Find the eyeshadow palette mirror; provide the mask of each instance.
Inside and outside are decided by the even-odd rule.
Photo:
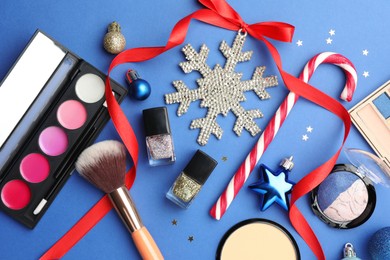
[[[3,123],[0,130],[0,209],[32,229],[38,222],[70,175],[74,168],[74,162],[83,149],[93,141],[109,119],[108,111],[105,105],[105,77],[107,76],[38,30],[0,85],[0,118]],[[120,102],[127,95],[127,90],[111,79],[111,86],[116,99]]]

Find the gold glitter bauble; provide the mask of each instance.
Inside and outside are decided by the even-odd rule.
[[[120,25],[116,22],[112,22],[108,27],[108,31],[104,38],[104,47],[106,51],[112,54],[117,54],[124,50],[126,43],[126,42],[125,38],[121,32],[121,30]]]

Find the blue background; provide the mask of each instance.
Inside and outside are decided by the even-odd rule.
[[[163,95],[175,91],[170,82],[181,79],[189,86],[195,87],[195,80],[200,76],[195,72],[185,75],[178,65],[185,58],[178,47],[150,61],[119,66],[111,73],[114,79],[125,85],[124,72],[131,67],[152,85],[152,95],[145,101],[141,102],[126,98],[122,106],[136,132],[140,147],[138,175],[131,192],[144,222],[167,259],[213,259],[220,239],[231,226],[245,219],[259,217],[273,220],[287,228],[297,240],[303,259],[314,259],[312,252],[291,226],[287,213],[280,207],[275,205],[260,213],[258,195],[248,189],[247,185],[259,179],[257,167],[221,221],[216,221],[208,215],[209,210],[257,139],[245,132],[238,138],[232,130],[235,119],[231,112],[226,118],[219,116],[217,120],[225,131],[220,141],[212,136],[206,146],[200,147],[196,142],[198,130],[189,130],[191,120],[205,115],[206,111],[195,101],[190,107],[188,113],[180,117],[176,116],[177,105],[168,105],[177,159],[175,165],[151,168],[147,162],[141,114],[141,109],[164,105]],[[127,40],[126,48],[164,45],[176,21],[201,7],[196,1],[114,1],[39,0],[35,1],[1,0],[0,5],[0,78],[4,77],[36,29],[40,28],[78,55],[106,73],[113,56],[103,51],[102,42],[108,23],[118,21]],[[357,69],[359,78],[357,90],[351,103],[343,103],[347,110],[389,79],[388,60],[390,51],[388,27],[390,23],[390,4],[384,0],[371,1],[351,0],[344,1],[230,0],[230,4],[238,11],[246,22],[279,21],[290,23],[296,27],[293,43],[274,42],[281,55],[284,69],[293,75],[298,75],[307,61],[318,52],[331,51],[340,53],[351,59]],[[271,145],[261,159],[261,163],[275,169],[282,158],[294,155],[295,166],[289,177],[295,182],[327,160],[340,145],[344,126],[337,117],[305,100],[300,99]],[[37,259],[74,224],[103,194],[74,173],[35,229],[31,231],[0,212],[0,259]],[[367,246],[370,236],[378,229],[390,225],[389,190],[377,185],[377,207],[371,218],[362,226],[349,230],[334,229],[321,222],[310,210],[308,197],[301,199],[298,205],[316,233],[328,259],[340,259],[345,242],[353,243],[361,259],[369,259]],[[139,256],[129,235],[113,210],[67,254],[63,259],[137,259]],[[219,164],[189,209],[183,210],[166,199],[165,194],[194,153],[199,147],[217,160]],[[190,43],[198,50],[203,42],[210,48],[208,63],[211,68],[217,63],[224,64],[224,60],[218,48],[222,39],[231,45],[236,33],[194,21],[192,21],[185,43]],[[243,79],[250,79],[256,66],[267,65],[265,76],[279,74],[264,44],[248,37],[243,50],[255,50],[251,61],[239,64],[236,69],[244,74]],[[265,116],[255,121],[264,128],[288,92],[280,80],[278,87],[269,89],[272,99],[261,101],[252,93],[245,94],[248,99],[243,107],[261,109]],[[331,65],[322,65],[309,83],[334,97],[338,97],[344,84],[344,76],[341,70]],[[373,151],[353,126],[346,146]],[[97,140],[119,139],[110,122]],[[338,162],[347,163],[346,157],[342,155]],[[313,133],[306,133],[307,126],[313,127]],[[304,133],[310,137],[306,142],[301,139]],[[366,56],[361,53],[365,48],[370,53]],[[362,77],[364,71],[370,72],[368,77]],[[325,42],[329,37],[333,40],[330,45]],[[299,40],[303,41],[302,47],[295,44]],[[178,220],[176,226],[170,223],[174,219]],[[189,236],[195,237],[192,242],[187,241]],[[328,34],[331,29],[335,30],[335,35]]]

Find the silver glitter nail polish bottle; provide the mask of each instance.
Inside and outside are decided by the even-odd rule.
[[[174,151],[173,141],[167,112],[166,107],[158,107],[154,108],[143,110],[143,117],[146,140],[147,152],[149,160],[149,164],[152,166],[157,166],[161,165],[172,164],[176,159]]]
[[[218,163],[212,158],[203,152],[199,150],[197,151],[190,161],[181,173],[177,178],[172,186],[166,195],[166,197],[176,204],[183,208],[187,208],[191,203],[199,192],[206,181]]]

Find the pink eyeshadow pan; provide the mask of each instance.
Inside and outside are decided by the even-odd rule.
[[[64,131],[64,130],[60,128],[55,126],[50,126],[52,127],[48,127],[42,131],[39,137],[39,146],[44,153],[51,156],[57,156],[65,152],[68,146],[68,139],[67,135]]]
[[[31,197],[31,193],[30,189],[26,183],[21,180],[12,180],[5,184],[1,192],[1,199],[4,204],[9,208],[14,210],[18,210],[23,208],[29,204]]]
[[[20,164],[20,172],[23,178],[27,181],[33,183],[37,183],[41,182],[47,178],[49,174],[50,170],[50,166],[48,161],[43,155],[36,153],[31,153],[24,157]]]
[[[79,101],[73,100],[70,100],[66,101],[60,105],[57,111],[57,118],[60,124],[64,127],[71,130],[77,129],[81,127],[86,121],[87,117],[87,113],[85,108]]]

